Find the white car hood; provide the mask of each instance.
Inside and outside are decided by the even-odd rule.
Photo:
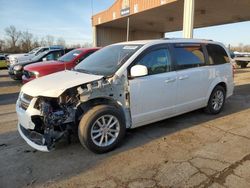
[[[23,56],[27,54],[28,53],[23,53],[21,54],[12,54],[8,56],[10,60],[11,59],[18,58]]]
[[[29,60],[35,56],[34,54],[25,54],[25,55],[17,57],[19,63],[20,62],[21,62]]]
[[[97,75],[93,75],[89,74],[65,70],[67,71],[63,71],[52,74],[39,78],[36,79],[27,83],[22,87],[21,91],[31,96],[35,97],[39,96],[52,97],[59,97],[63,92],[69,88],[70,88],[83,84],[98,80],[102,78],[103,78],[103,76]]]

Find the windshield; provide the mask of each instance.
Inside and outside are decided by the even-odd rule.
[[[34,49],[27,53],[32,54],[39,50],[41,48],[36,48]]]
[[[82,52],[81,50],[73,50],[69,52],[58,59],[58,61],[64,62],[68,62],[71,61],[80,55]]]
[[[49,52],[50,51],[45,51],[41,53],[38,54],[40,55],[37,55],[32,58],[31,57],[31,61],[37,61]]]
[[[136,45],[131,44],[127,45],[114,45],[108,46],[96,52],[79,63],[75,68],[76,71],[84,72],[92,74],[95,74],[107,76],[113,75],[125,61],[129,59],[137,50],[141,48],[142,45]]]

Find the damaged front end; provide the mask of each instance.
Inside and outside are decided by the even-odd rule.
[[[115,105],[123,110],[126,121],[126,128],[130,127],[131,121],[129,103],[129,94],[127,78],[124,75],[120,77],[105,78],[82,84],[66,90],[58,97],[42,97],[44,96],[34,97],[28,96],[27,94],[21,93],[18,100],[16,108],[19,122],[18,129],[21,135],[28,144],[34,148],[41,151],[49,151],[54,148],[57,141],[66,136],[69,142],[72,133],[77,133],[77,130],[79,122],[86,112],[93,106],[101,104]]]
[[[55,147],[55,143],[59,140],[64,136],[65,136],[69,139],[71,133],[72,133],[75,126],[75,117],[78,101],[76,93],[64,92],[59,98],[55,98],[43,97],[33,98],[25,94],[21,93],[17,105],[17,113],[19,117],[21,116],[18,127],[19,132],[26,142],[34,148],[41,151],[49,151]],[[30,98],[30,101],[24,98]]]

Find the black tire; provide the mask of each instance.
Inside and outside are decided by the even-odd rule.
[[[248,64],[247,62],[241,62],[240,65],[241,68],[246,68]]]
[[[84,147],[91,151],[95,153],[105,153],[110,151],[114,149],[120,144],[123,139],[125,135],[126,129],[125,119],[123,114],[122,111],[114,106],[108,105],[97,105],[99,106],[95,106],[87,111],[82,118],[79,124],[78,131],[78,136],[81,143]],[[92,129],[98,125],[98,123],[96,123],[101,117],[105,117],[106,116],[111,116],[117,119],[119,123],[119,131],[117,131],[118,135],[116,138],[110,145],[106,146],[98,146],[92,138]],[[109,136],[111,140],[113,138]],[[97,134],[101,134],[100,132]]]
[[[205,112],[211,114],[217,114],[221,112],[223,108],[225,103],[226,93],[224,87],[223,87],[219,85],[215,87],[211,94],[206,108],[205,107]],[[223,100],[221,105],[218,105],[221,107],[218,107],[218,109],[213,106],[213,101],[215,98],[216,93],[217,93],[220,92],[223,94]]]

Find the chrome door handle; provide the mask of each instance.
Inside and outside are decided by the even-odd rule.
[[[167,83],[170,83],[175,81],[177,79],[173,78],[168,78],[163,82]]]
[[[185,76],[181,76],[180,75],[179,80],[184,80],[189,78],[189,76],[187,75],[183,75]]]

